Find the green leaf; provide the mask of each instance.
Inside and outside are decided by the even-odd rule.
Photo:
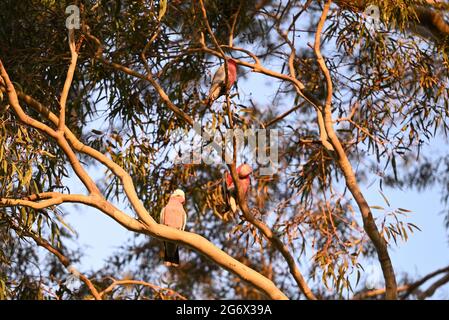
[[[384,200],[388,206],[389,207],[391,207],[389,200],[387,198],[381,190],[379,190],[380,193]]]
[[[60,215],[56,215],[56,217],[61,224],[67,228],[65,229],[68,229],[72,234],[76,235],[76,231],[73,230],[68,224]]]
[[[43,216],[41,213],[38,217],[37,222],[37,228],[39,237],[42,237],[42,226]]]
[[[396,181],[398,181],[397,175],[398,177],[397,172],[396,159],[394,155],[392,157],[392,164],[394,175]]]
[[[359,279],[360,281],[361,274],[360,270],[357,270],[356,285],[356,287],[359,283]]]
[[[419,227],[412,223],[408,223],[408,226],[411,226],[416,229],[420,231],[422,231]]]

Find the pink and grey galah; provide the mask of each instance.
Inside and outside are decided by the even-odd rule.
[[[177,188],[172,194],[167,205],[161,210],[160,217],[160,223],[168,226],[174,228],[181,230],[185,230],[186,223],[187,219],[187,215],[184,209],[183,204],[185,201],[185,195],[183,191]],[[170,266],[175,267],[179,266],[179,251],[177,243],[166,241],[164,243],[164,262],[166,266]]]
[[[236,201],[237,197],[237,190],[235,187],[231,174],[227,171],[224,178],[223,182],[224,198],[227,203],[229,209],[234,213],[236,213],[238,209],[238,206]],[[242,188],[244,193],[245,197],[250,187],[251,181],[250,176],[252,172],[252,168],[248,164],[244,163],[237,168],[237,172],[239,180],[239,188]]]
[[[228,79],[227,86],[225,83],[226,81],[225,64],[221,65],[214,74],[206,103],[209,106],[211,106],[215,100],[216,100],[221,96],[226,94],[231,88],[235,82],[237,78],[237,66],[236,61],[231,58],[227,58],[228,74]]]

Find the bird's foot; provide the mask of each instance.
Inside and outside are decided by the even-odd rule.
[[[179,264],[178,263],[168,262],[170,261],[165,261],[164,264],[166,267],[175,267],[173,268],[179,267]]]

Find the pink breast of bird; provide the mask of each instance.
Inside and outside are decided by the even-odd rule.
[[[240,186],[243,188],[244,193],[246,193],[247,192],[250,185],[250,176],[248,176],[242,179],[239,179]],[[231,174],[230,176],[229,172],[226,172],[226,184],[229,189],[233,188],[234,186],[233,180]],[[240,168],[241,167],[237,168],[237,175],[240,171]]]
[[[228,63],[228,75],[229,89],[235,83],[237,76],[237,67],[235,63],[236,62],[230,61]]]
[[[228,173],[230,172],[226,172],[226,184],[228,188],[232,188],[234,184],[233,181],[232,176]]]
[[[180,200],[178,199],[171,198],[166,206],[164,210],[164,224],[174,228],[181,229],[183,225],[184,221],[185,210],[184,209]]]

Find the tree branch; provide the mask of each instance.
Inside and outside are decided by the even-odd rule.
[[[421,300],[423,300],[430,297],[434,294],[437,289],[446,284],[449,282],[449,273],[446,274],[446,275],[441,278],[431,285],[428,289],[421,293],[417,295],[417,298]]]
[[[180,299],[178,300],[187,300],[187,298],[177,292],[173,290],[168,288],[164,288],[150,283],[148,282],[137,280],[118,280],[111,278],[110,278],[112,281],[111,285],[110,285],[104,290],[99,293],[99,296],[102,297],[106,294],[109,293],[114,290],[114,288],[118,286],[137,285],[144,286],[148,287],[157,292],[164,291],[168,292],[171,295]]]
[[[327,95],[324,110],[324,118],[326,130],[329,138],[337,154],[339,167],[342,171],[345,178],[346,185],[352,194],[361,212],[365,231],[370,238],[377,252],[378,257],[383,273],[386,285],[386,299],[397,299],[397,287],[395,274],[388,251],[387,244],[383,237],[380,235],[368,204],[358,185],[355,174],[344,149],[338,137],[335,133],[333,126],[331,104],[332,106],[333,86],[331,76],[320,50],[321,42],[321,34],[332,0],[328,0],[325,5],[316,32],[314,49],[319,66],[326,78],[327,88]]]
[[[24,230],[14,223],[12,223],[11,226],[15,231],[24,234],[28,237],[32,238],[38,246],[42,247],[56,257],[60,262],[69,272],[73,272],[73,268],[69,258],[68,258],[61,252],[52,245],[47,241],[37,236],[30,231]],[[77,275],[81,281],[85,283],[85,284],[96,300],[102,300],[102,298],[98,291],[88,277],[87,277],[81,273],[77,272]]]
[[[74,33],[75,33],[75,29],[69,29],[69,44],[71,55],[71,62],[67,74],[62,93],[60,99],[60,110],[58,130],[63,133],[65,125],[65,121],[66,105],[67,99],[71,86],[77,62],[78,56],[76,49]]]
[[[432,278],[438,275],[444,273],[448,273],[449,275],[449,266],[442,268],[430,273],[419,280],[409,285],[409,287],[407,291],[401,298],[401,299],[405,299],[411,294],[419,287],[426,282]]]
[[[417,290],[421,286],[426,282],[431,279],[443,273],[447,273],[449,276],[449,266],[442,268],[430,273],[418,280],[409,284],[405,284],[398,287],[397,292],[406,292],[401,296],[401,300],[405,300],[407,298]],[[384,287],[380,289],[376,289],[358,293],[358,294],[354,295],[353,299],[359,300],[374,297],[385,294],[386,290]],[[444,282],[445,276],[444,276],[434,284],[435,288],[432,293],[433,294],[438,287],[444,284],[449,281]],[[421,293],[421,298],[424,298],[425,292],[429,292],[430,287],[429,289]],[[436,287],[437,286],[440,282],[442,284]]]
[[[0,80],[0,84],[3,84],[9,99],[10,104],[16,114],[23,123],[36,129],[44,133],[55,140],[67,157],[74,171],[86,187],[91,194],[101,194],[97,186],[87,173],[81,164],[65,138],[65,137],[43,123],[36,120],[26,114],[19,103],[17,93],[1,60],[0,61],[0,74],[3,80]]]

